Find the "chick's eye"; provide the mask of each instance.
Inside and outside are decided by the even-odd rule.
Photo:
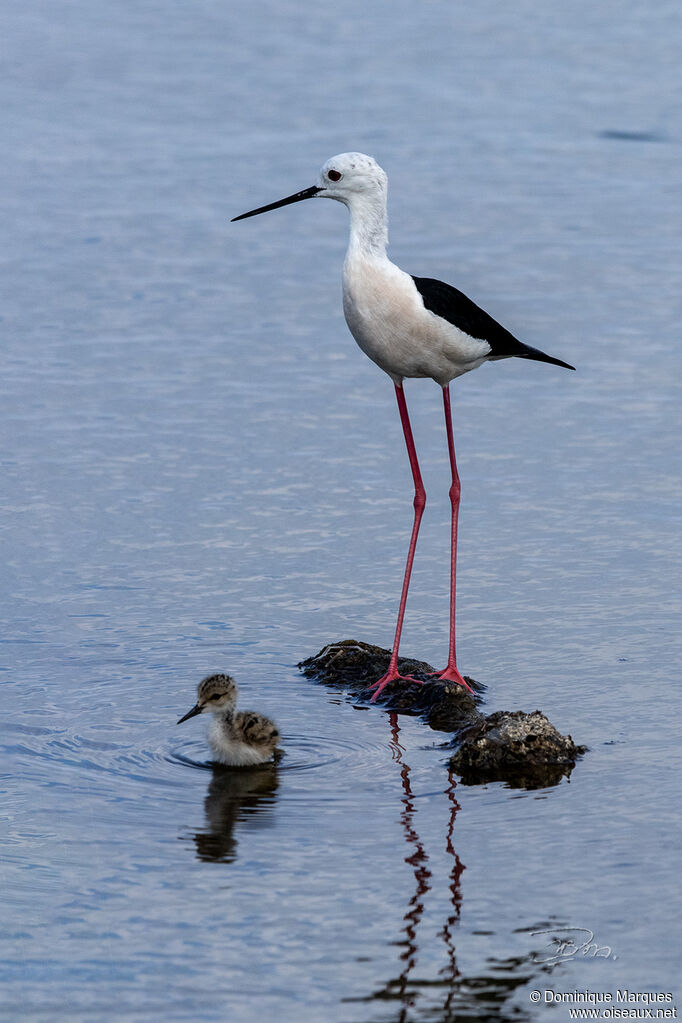
[[[209,700],[216,700],[220,698],[220,694],[216,693],[214,694],[212,694],[209,698]]]
[[[336,170],[330,169],[328,172],[328,178],[333,181],[336,182],[340,180],[342,176],[342,174]]]

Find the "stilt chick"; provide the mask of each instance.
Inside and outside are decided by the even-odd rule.
[[[262,764],[271,760],[280,737],[277,727],[269,718],[252,711],[236,711],[238,686],[234,679],[227,674],[215,674],[204,679],[198,684],[197,701],[194,707],[177,722],[179,724],[201,713],[210,712],[215,716],[208,730],[208,741],[216,761],[231,767],[242,767]]]

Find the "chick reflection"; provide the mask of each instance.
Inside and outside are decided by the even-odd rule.
[[[237,825],[250,828],[267,826],[270,822],[278,784],[277,766],[273,763],[241,771],[216,770],[209,785],[204,805],[207,821],[207,829],[194,833],[194,839],[197,856],[201,861],[232,862],[236,859],[237,840],[234,833]]]

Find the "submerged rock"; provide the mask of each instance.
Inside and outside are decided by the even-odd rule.
[[[502,780],[516,787],[533,788],[556,784],[564,775],[570,775],[577,758],[587,751],[587,747],[575,745],[570,735],[563,736],[540,711],[530,713],[498,711],[488,716],[468,732],[450,761],[450,767],[459,775],[463,784],[474,784]]]
[[[398,666],[401,674],[429,682],[427,686],[400,680],[386,686],[376,703],[390,710],[422,716],[433,729],[444,731],[461,731],[485,720],[476,705],[485,686],[466,676],[466,681],[476,692],[475,697],[455,683],[434,679],[435,669],[426,662],[399,657]],[[345,640],[329,644],[316,655],[301,662],[298,666],[305,676],[330,686],[341,686],[361,701],[371,701],[373,693],[369,687],[386,673],[391,651],[356,640]]]
[[[586,752],[587,747],[575,745],[570,735],[564,737],[538,709],[532,713],[499,711],[485,717],[478,708],[485,686],[466,676],[466,681],[475,691],[473,696],[457,684],[432,678],[435,670],[426,662],[400,657],[398,665],[401,674],[428,681],[428,686],[399,680],[386,686],[377,703],[390,710],[422,716],[432,729],[456,733],[453,742],[458,747],[450,761],[450,766],[465,785],[502,780],[515,787],[536,788],[555,784],[571,773],[577,758]],[[329,644],[316,655],[301,662],[298,666],[304,675],[325,685],[342,687],[360,701],[370,702],[373,694],[370,686],[386,673],[390,658],[390,650],[351,639]]]

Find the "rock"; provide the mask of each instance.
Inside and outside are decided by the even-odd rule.
[[[306,677],[311,677],[327,685],[341,685],[349,687],[358,692],[366,688],[382,676],[387,670],[390,658],[390,651],[380,647],[351,639],[328,644],[317,654],[299,663],[298,667]],[[399,668],[402,674],[426,675],[435,670],[425,662],[399,657]]]
[[[587,752],[587,747],[575,745],[570,735],[562,736],[540,710],[528,714],[521,711],[510,712],[498,711],[488,716],[466,733],[457,751],[450,760],[450,767],[458,774],[463,784],[476,784],[494,781],[505,781],[514,787],[535,788],[556,784],[564,776],[569,776],[579,756]]]
[[[422,716],[433,729],[450,732],[468,728],[485,720],[476,705],[485,687],[465,675],[466,682],[477,692],[474,697],[462,687],[454,683],[432,679],[435,669],[428,663],[407,658],[399,658],[398,666],[401,673],[429,682],[428,686],[399,680],[386,686],[377,703],[388,709]],[[359,701],[370,702],[373,694],[369,687],[386,673],[391,651],[356,640],[345,640],[329,644],[316,655],[301,662],[298,666],[305,676],[330,686],[340,686],[350,691]]]
[[[400,680],[386,686],[377,702],[385,709],[422,716],[432,729],[455,733],[453,745],[458,747],[450,761],[450,766],[466,785],[505,780],[512,787],[537,788],[556,784],[571,773],[577,758],[586,752],[586,747],[576,745],[570,735],[564,737],[538,709],[532,713],[499,711],[485,717],[478,708],[485,686],[466,676],[466,681],[476,691],[473,696],[460,686],[433,678],[434,669],[426,662],[400,657],[398,666],[401,674],[428,681],[427,686]],[[316,655],[301,662],[298,666],[305,676],[328,686],[342,687],[359,701],[370,702],[373,694],[369,687],[386,673],[391,651],[351,639],[328,644]]]

